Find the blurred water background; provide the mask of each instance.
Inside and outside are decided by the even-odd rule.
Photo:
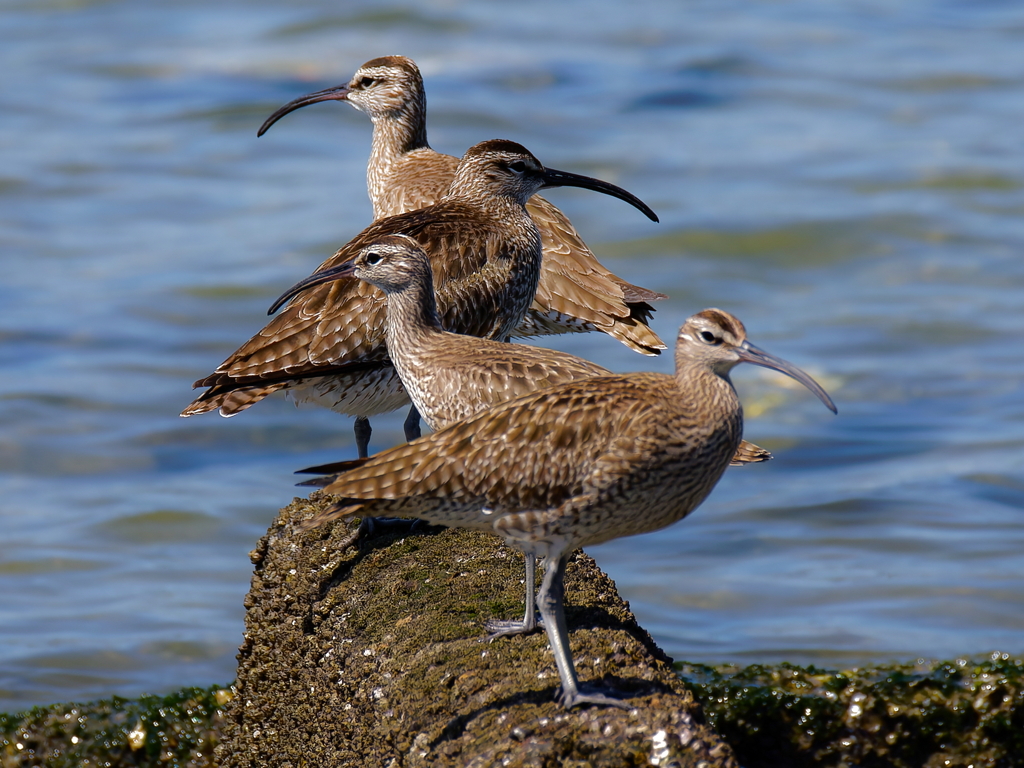
[[[271,398],[234,419],[176,416],[192,397],[190,386],[265,323],[268,303],[371,221],[364,176],[371,125],[345,105],[321,104],[290,115],[259,140],[255,130],[276,107],[302,94],[345,81],[364,60],[391,52],[413,56],[425,71],[432,146],[454,154],[487,137],[516,139],[553,167],[600,176],[634,191],[660,212],[657,226],[620,202],[581,191],[550,191],[606,265],[630,281],[668,293],[653,322],[666,340],[693,311],[719,305],[740,315],[755,342],[811,371],[835,396],[838,418],[783,377],[746,365],[734,377],[747,406],[747,437],[775,452],[773,463],[732,470],[692,518],[662,532],[593,549],[655,639],[675,658],[693,661],[793,661],[834,667],[1024,649],[1024,5],[996,0],[813,2],[359,2],[7,0],[0,15],[0,253],[0,709],[231,681],[251,569],[248,553],[294,490],[293,469],[355,455],[349,418]],[[671,370],[671,354],[650,360],[594,333],[551,342],[617,370]],[[401,441],[402,413],[374,420],[374,451]]]

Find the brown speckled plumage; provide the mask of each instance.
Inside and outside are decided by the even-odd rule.
[[[183,417],[220,408],[222,415],[234,415],[273,391],[287,388],[298,402],[310,400],[343,413],[364,417],[396,409],[408,400],[386,352],[384,299],[379,290],[359,281],[336,281],[332,270],[384,235],[400,233],[411,236],[430,254],[441,318],[446,328],[476,336],[505,339],[520,322],[534,297],[540,269],[539,235],[523,204],[535,191],[545,186],[584,186],[625,199],[653,218],[654,214],[639,199],[611,184],[543,167],[523,146],[504,140],[491,140],[469,148],[447,195],[433,206],[376,221],[344,246],[287,295],[297,297],[261,331],[223,362],[215,372],[194,384],[210,388],[184,410]]]
[[[381,453],[321,485],[341,499],[336,507],[303,524],[306,529],[357,510],[360,515],[398,515],[493,532],[532,556],[548,558],[538,601],[562,681],[561,701],[568,707],[581,703],[620,704],[605,694],[581,694],[569,650],[562,601],[562,575],[566,559],[574,548],[659,529],[683,518],[704,500],[731,461],[742,440],[742,409],[727,374],[738,362],[750,362],[779,370],[799,380],[835,411],[829,396],[806,373],[750,344],[740,321],[722,310],[708,309],[686,320],[677,337],[675,376],[647,373],[599,376],[558,385],[502,403],[417,440]]]
[[[370,60],[360,67],[348,83],[296,99],[275,112],[259,130],[260,135],[285,114],[312,103],[329,100],[345,101],[369,116],[374,128],[367,174],[368,189],[375,217],[386,217],[434,203],[445,193],[455,172],[459,159],[431,150],[426,137],[426,102],[421,74],[414,61],[402,56],[388,56]],[[603,267],[561,211],[537,195],[526,206],[540,230],[543,248],[543,264],[538,290],[529,311],[512,336],[521,337],[570,332],[603,331],[642,354],[656,354],[666,346],[647,325],[653,309],[648,302],[664,299],[665,295],[627,283]]]
[[[349,274],[380,289],[387,296],[385,336],[389,355],[417,411],[432,429],[437,430],[499,403],[560,383],[602,375],[612,375],[611,371],[588,360],[560,351],[520,344],[511,344],[445,331],[437,312],[430,259],[411,237],[399,235],[385,237],[366,247],[349,263]],[[734,465],[767,461],[772,454],[743,440],[732,461]]]
[[[388,353],[417,411],[432,429],[438,430],[493,405],[557,384],[603,375],[613,374],[595,363],[563,352],[521,344],[511,344],[444,331],[437,311],[429,258],[411,237],[393,234],[365,247],[342,271],[379,288],[387,297],[386,338]],[[526,606],[523,622],[490,622],[488,627],[492,632],[505,634],[530,631],[536,627],[533,597],[534,558],[527,557]],[[743,440],[730,464],[735,465],[765,461],[772,457],[767,451]],[[316,469],[320,473],[333,471],[328,466]],[[336,472],[349,467],[338,466]]]

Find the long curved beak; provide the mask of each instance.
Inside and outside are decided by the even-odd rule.
[[[273,113],[263,124],[257,134],[259,138],[279,119],[289,113],[302,107],[319,102],[331,100],[347,100],[350,91],[348,84],[344,84],[302,96],[286,104]]]
[[[298,282],[281,295],[273,304],[268,311],[268,315],[272,315],[293,297],[315,286],[334,281],[354,276],[356,269],[354,261],[348,261],[340,266],[317,272]]]
[[[593,178],[568,172],[545,167],[543,175],[544,184],[542,188],[548,188],[570,186],[588,189],[616,197],[634,206],[654,222],[658,222],[659,218],[650,207],[631,193],[616,185]]]
[[[819,398],[832,413],[837,413],[837,408],[827,392],[809,375],[801,369],[790,363],[766,352],[748,341],[744,341],[740,346],[736,347],[740,360],[781,372],[802,384]]]

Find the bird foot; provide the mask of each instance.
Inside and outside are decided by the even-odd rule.
[[[368,537],[386,534],[414,533],[428,526],[422,519],[402,518],[367,517],[362,519],[360,527],[365,527],[364,531]]]
[[[338,545],[338,551],[344,552],[343,551],[356,544],[361,537],[366,532],[362,520],[355,530],[344,538]],[[351,517],[350,519],[345,522],[351,522]]]
[[[533,622],[529,622],[520,620],[488,620],[484,626],[489,633],[485,639],[492,642],[500,637],[530,634],[544,628],[543,621],[538,617]]]
[[[557,698],[558,702],[568,710],[578,706],[586,705],[614,707],[627,710],[635,708],[626,701],[617,697],[597,692],[591,693],[582,693],[578,690],[569,692],[561,688]]]

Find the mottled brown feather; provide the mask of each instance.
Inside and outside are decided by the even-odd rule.
[[[543,168],[525,149],[510,142],[496,141],[481,143],[467,152],[467,169],[449,195],[432,206],[374,222],[321,265],[318,272],[343,264],[371,243],[390,233],[408,234],[430,253],[443,324],[462,333],[505,339],[522,319],[532,299],[539,275],[539,237],[520,200],[493,185],[501,183],[487,176],[495,153],[525,153],[538,168]],[[186,416],[220,407],[225,416],[238,397],[228,394],[246,388],[254,395],[270,380],[284,383],[276,389],[301,385],[330,393],[338,401],[325,404],[355,415],[370,415],[399,408],[407,400],[388,359],[384,339],[385,316],[383,295],[375,288],[357,280],[341,280],[315,286],[299,295],[259,332],[195,386],[211,387],[182,413]],[[369,403],[354,405],[349,403],[365,390],[359,374],[375,366],[379,371]],[[315,381],[317,376],[332,376],[334,381]],[[245,397],[246,408],[253,401]]]
[[[581,690],[572,655],[564,609],[564,568],[573,548],[660,529],[685,517],[708,496],[741,444],[742,410],[728,375],[731,368],[744,361],[775,368],[799,380],[835,411],[831,399],[806,373],[748,343],[742,323],[720,310],[710,309],[688,319],[679,332],[674,376],[647,373],[596,376],[556,385],[491,407],[433,433],[356,464],[349,463],[342,474],[332,476],[324,489],[340,498],[335,507],[297,524],[303,530],[351,513],[372,517],[383,514],[422,518],[434,523],[478,529],[497,534],[526,554],[528,584],[536,558],[546,558],[545,573],[537,601],[562,685],[557,699],[568,709],[581,704],[630,707],[614,695]],[[532,600],[528,600],[524,622],[498,622],[498,634],[527,632],[534,628]],[[421,258],[421,279],[430,274]],[[396,298],[389,285],[389,302]]]
[[[497,405],[412,442],[384,452],[330,480],[324,489],[342,499],[336,507],[302,524],[307,529],[358,509],[360,514],[420,517],[436,523],[489,530],[512,540],[558,543],[561,550],[664,527],[689,513],[709,493],[740,447],[743,411],[727,374],[731,368],[744,360],[773,367],[797,378],[834,410],[825,392],[802,371],[749,345],[742,324],[731,315],[712,308],[690,318],[679,331],[675,376],[650,373],[598,376],[554,386]],[[529,551],[545,557],[543,548]]]
[[[437,314],[431,263],[426,253],[410,237],[396,235],[385,237],[363,249],[351,262],[354,277],[375,286],[386,295],[386,341],[389,355],[421,417],[435,430],[472,415],[489,406],[556,384],[613,373],[605,368],[582,358],[559,351],[520,344],[510,344],[445,331]],[[738,464],[764,460],[771,455],[745,440],[733,459]]]
[[[770,452],[750,442],[743,440],[730,462],[730,466],[741,466],[750,463],[758,463],[771,460],[773,457]]]
[[[651,373],[600,377],[572,382],[502,403],[475,416],[381,454],[335,479],[325,490],[350,500],[379,500],[388,513],[401,508],[405,514],[416,515],[417,505],[437,501],[456,502],[476,511],[474,515],[460,524],[491,529],[493,520],[480,514],[480,507],[489,505],[495,514],[531,509],[546,509],[560,505],[569,497],[600,489],[622,477],[622,459],[614,458],[626,448],[629,461],[640,467],[652,461],[677,434],[701,429],[695,414],[681,414],[670,420],[663,417],[673,410],[673,377]],[[400,501],[393,510],[384,500]]]
[[[280,117],[298,107],[321,100],[345,100],[369,116],[374,127],[367,177],[368,187],[376,218],[387,217],[436,202],[445,194],[454,175],[459,159],[430,149],[426,135],[426,101],[421,74],[413,61],[403,56],[385,56],[364,63],[346,86],[326,90],[319,97],[299,99],[278,111],[261,127],[261,134]],[[642,354],[656,354],[666,346],[647,325],[654,308],[649,303],[666,298],[664,294],[636,286],[614,275],[600,263],[562,212],[541,196],[534,196],[526,207],[541,231],[543,263],[540,281],[533,304],[513,335],[518,337],[601,330]],[[366,77],[374,82],[365,86]]]

